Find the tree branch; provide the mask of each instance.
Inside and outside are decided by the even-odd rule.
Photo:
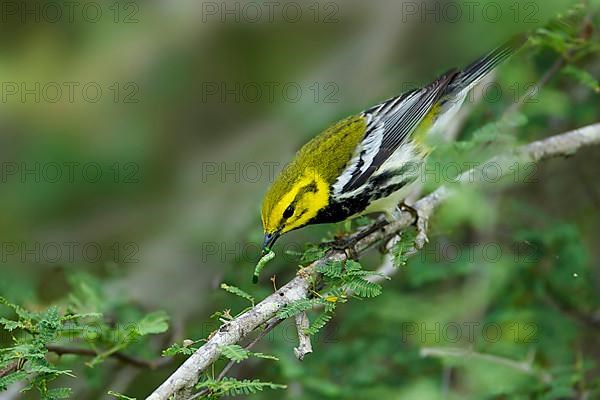
[[[154,360],[148,360],[129,355],[121,352],[111,353],[109,357],[114,358],[120,362],[140,368],[157,369],[165,366],[172,362],[172,357],[165,358],[161,358]],[[96,356],[100,354],[92,349],[47,344],[46,347],[47,350],[60,356],[66,354],[70,354],[86,356]]]
[[[313,352],[310,337],[305,331],[309,328],[310,324],[308,317],[305,311],[301,313],[296,315],[295,318],[295,322],[297,329],[299,343],[298,347],[294,348],[294,353],[298,359],[302,361],[306,355]]]
[[[518,361],[495,355],[476,352],[470,349],[442,347],[425,347],[420,349],[420,355],[423,357],[438,357],[442,358],[451,357],[465,359],[469,358],[483,360],[496,364],[505,366],[519,371],[528,375],[535,376],[545,383],[549,383],[552,379],[552,376],[546,372],[537,370],[533,365],[534,357],[534,353],[530,353],[525,361]]]
[[[173,361],[173,357],[165,357],[153,360],[148,360],[130,355],[122,352],[115,352],[108,356],[125,364],[141,368],[146,368],[152,370],[167,366],[169,364]],[[101,354],[94,350],[85,348],[64,346],[58,345],[48,344],[45,346],[48,351],[56,354],[59,356],[69,354],[94,357]],[[19,361],[15,361],[0,370],[0,378],[17,371],[22,368]]]
[[[267,325],[249,344],[244,347],[246,350],[250,350],[252,348],[265,336],[283,321],[282,319],[274,318]],[[215,380],[219,381],[224,378],[227,373],[237,362],[235,361],[230,361],[223,369]],[[209,393],[209,389],[203,389],[203,390],[191,396],[188,400],[193,400]]]
[[[317,266],[336,261],[346,260],[346,252],[339,250],[332,250],[325,256],[299,271],[295,278],[248,311],[221,326],[211,338],[191,356],[163,383],[146,399],[153,400],[182,399],[189,398],[201,373],[221,356],[221,346],[234,344],[239,342],[257,328],[271,320],[280,309],[289,304],[309,296],[309,289]],[[492,164],[499,166],[502,174],[506,174],[515,162],[535,162],[554,157],[571,155],[582,147],[600,144],[600,123],[598,123],[522,146],[509,153],[496,156],[479,166],[460,175],[456,181],[458,185],[480,182],[486,167]],[[355,244],[354,249],[359,256],[378,242],[387,242],[415,222],[415,215],[408,211],[402,211],[395,220],[368,235]],[[417,201],[412,207],[426,215],[430,215],[432,211],[455,192],[456,186],[445,185]],[[395,269],[386,269],[386,273],[390,275],[394,273]]]
[[[18,370],[19,368],[19,361],[13,361],[7,365],[2,369],[0,369],[0,378],[1,378],[14,372]]]

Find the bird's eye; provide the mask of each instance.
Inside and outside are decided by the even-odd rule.
[[[283,218],[287,218],[286,219],[290,217],[294,214],[294,207],[290,205],[284,210],[283,214]]]

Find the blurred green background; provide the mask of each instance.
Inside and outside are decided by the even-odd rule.
[[[236,285],[260,299],[273,291],[266,277],[276,274],[279,286],[294,274],[298,261],[282,253],[266,269],[261,286],[249,285],[262,234],[259,213],[262,197],[271,180],[302,144],[334,121],[430,80],[451,67],[463,66],[516,33],[536,30],[559,16],[566,17],[565,30],[579,30],[583,15],[598,5],[564,1],[351,1],[291,2],[185,1],[44,3],[24,1],[3,2],[0,29],[1,124],[0,155],[2,162],[0,233],[2,237],[0,295],[30,310],[43,310],[53,304],[64,307],[82,287],[96,299],[90,307],[123,325],[150,311],[165,310],[170,317],[170,331],[134,345],[129,351],[151,360],[174,341],[205,338],[219,323],[209,316],[218,310],[242,310],[242,302],[218,289],[221,281]],[[287,384],[289,389],[263,392],[252,398],[339,399],[598,398],[600,254],[600,184],[597,178],[600,150],[590,147],[569,158],[542,163],[520,180],[468,191],[446,204],[432,220],[431,243],[390,281],[377,299],[344,305],[315,341],[315,352],[301,363],[294,359],[295,331],[284,323],[257,347],[282,359],[278,362],[259,360],[236,365],[229,375]],[[571,74],[560,72],[519,110],[519,124],[501,138],[512,146],[599,121],[599,95]],[[499,70],[497,85],[480,100],[468,102],[469,115],[461,123],[457,139],[466,144],[536,83],[561,55],[546,46],[525,49]],[[170,365],[149,372],[109,360],[90,368],[79,357],[48,357],[74,371],[77,378],[63,377],[57,385],[73,387],[72,399],[108,398],[108,389],[143,399],[185,359],[179,355]],[[455,357],[421,357],[418,351],[427,346],[469,349],[521,362],[531,355],[536,369],[552,375],[551,381],[485,359]],[[292,233],[278,244],[283,249],[301,249],[340,228],[320,225]],[[597,78],[600,74],[600,58],[587,56],[574,64]],[[36,392],[18,395],[19,382],[0,394],[0,399],[37,397]],[[381,257],[374,251],[363,265],[375,270]],[[15,334],[2,330],[0,340],[7,347]],[[485,252],[502,249],[498,257]],[[502,147],[491,146],[486,155]]]

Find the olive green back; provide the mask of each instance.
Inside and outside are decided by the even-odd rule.
[[[307,169],[315,170],[328,184],[333,184],[351,158],[357,146],[364,136],[366,128],[366,120],[361,116],[352,116],[338,122],[333,125],[307,143],[300,149],[292,161],[285,167],[267,192],[264,201],[264,208],[268,209],[282,197],[294,184],[294,180],[302,176]]]

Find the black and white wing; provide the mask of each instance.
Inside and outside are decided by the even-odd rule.
[[[339,195],[349,194],[364,185],[367,181],[406,141],[432,109],[449,84],[456,75],[457,71],[451,70],[424,88],[409,91],[399,96],[390,99],[361,113],[367,123],[365,135],[345,169],[333,186],[333,193]]]

